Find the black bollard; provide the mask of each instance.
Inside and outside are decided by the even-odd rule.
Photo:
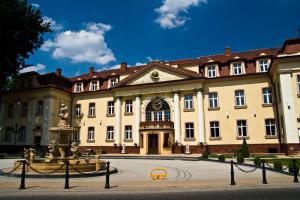
[[[25,189],[25,170],[26,160],[23,160],[22,163],[22,169],[21,178],[20,189]]]
[[[66,168],[65,179],[65,185],[64,189],[69,189],[69,162],[67,159],[65,163],[66,164]]]
[[[108,160],[106,167],[107,167],[106,176],[105,189],[110,189],[109,178],[110,172],[109,171],[110,163]]]
[[[265,184],[269,184],[267,182],[266,175],[265,164],[265,160],[262,160],[262,171],[263,179],[262,183]]]
[[[230,185],[236,185],[234,178],[234,172],[233,161],[231,161],[231,173],[230,171],[231,175],[231,181]]]
[[[296,162],[296,160],[295,159],[291,160],[293,161],[293,171],[294,179],[294,183],[299,183],[298,178],[298,168]]]

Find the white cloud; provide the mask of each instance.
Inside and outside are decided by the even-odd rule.
[[[97,23],[89,23],[85,25],[85,29],[77,31],[72,31],[70,30],[59,33],[53,40],[47,40],[41,48],[41,50],[46,51],[52,50],[52,56],[56,59],[66,58],[71,60],[71,62],[76,63],[86,62],[99,64],[103,64],[103,65],[116,60],[113,53],[110,48],[106,44],[104,36],[106,32],[111,30],[112,26],[107,24]]]
[[[56,22],[56,21],[49,17],[45,16],[44,15],[43,20],[45,23],[48,23],[48,21],[51,25],[51,29],[54,31],[59,31],[63,29],[63,26],[60,24]]]
[[[167,29],[172,29],[184,25],[189,18],[181,16],[179,14],[183,12],[188,13],[188,9],[193,6],[197,6],[201,3],[207,3],[207,0],[164,0],[162,5],[158,8],[154,9],[159,15],[155,22],[157,22],[162,28]]]
[[[47,67],[43,64],[38,63],[38,64],[34,66],[30,66],[22,69],[18,72],[20,73],[24,73],[33,71],[38,72],[40,72],[46,68]]]
[[[75,72],[75,76],[79,76],[80,74],[80,70],[79,70]]]
[[[137,63],[133,66],[137,66],[146,65],[148,63],[136,62]]]
[[[39,4],[33,3],[31,5],[36,8],[39,8],[41,6]]]

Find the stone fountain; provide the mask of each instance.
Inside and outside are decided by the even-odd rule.
[[[78,142],[71,142],[72,133],[77,130],[69,125],[68,121],[69,121],[68,107],[63,103],[61,103],[60,108],[59,119],[58,126],[49,128],[50,135],[51,141],[48,145],[48,152],[45,159],[36,159],[35,154],[35,150],[31,148],[29,149],[24,149],[24,156],[27,161],[26,169],[26,173],[34,175],[36,173],[49,176],[54,175],[64,174],[66,169],[66,161],[70,162],[70,175],[76,175],[76,174],[81,176],[85,174],[96,175],[101,175],[105,173],[106,166],[104,161],[100,160],[101,154],[100,150],[96,152],[95,157],[91,157],[87,151],[85,158],[78,158]],[[15,171],[15,173],[20,173],[22,167],[18,167]],[[15,167],[20,165],[20,160],[15,162]],[[117,171],[116,167],[112,170]]]

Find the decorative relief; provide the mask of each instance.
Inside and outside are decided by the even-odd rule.
[[[170,81],[177,80],[181,80],[186,78],[186,77],[182,75],[178,75],[171,72],[167,72],[157,69],[154,68],[146,73],[144,75],[129,83],[129,85],[142,84],[158,82]]]

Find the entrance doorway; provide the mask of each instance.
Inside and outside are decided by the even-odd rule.
[[[148,154],[158,154],[158,134],[149,134],[148,137]]]

